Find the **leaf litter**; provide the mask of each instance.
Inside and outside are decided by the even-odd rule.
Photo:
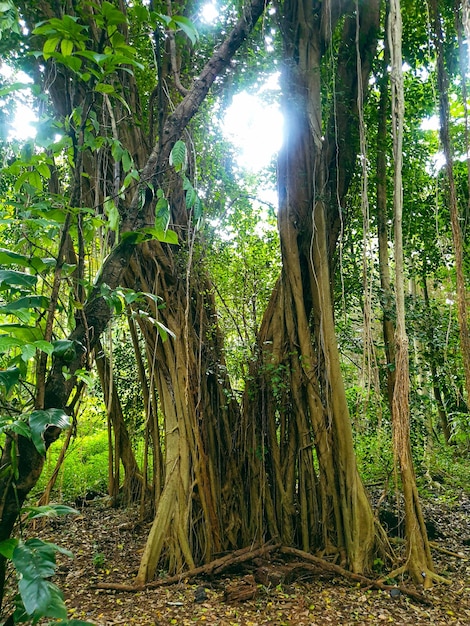
[[[438,499],[429,499],[423,502],[426,517],[432,520],[438,532],[437,540],[431,543],[436,571],[450,579],[450,584],[437,586],[428,592],[415,588],[417,592],[424,593],[430,604],[423,604],[399,592],[372,589],[327,571],[302,568],[301,564],[290,564],[294,579],[283,578],[284,566],[278,554],[271,552],[266,558],[240,564],[237,569],[217,576],[185,579],[184,572],[179,582],[134,592],[96,589],[96,585],[108,582],[131,586],[136,575],[150,525],[138,524],[138,510],[109,508],[105,498],[87,502],[78,515],[44,521],[37,525],[34,535],[67,548],[75,555],[73,560],[59,554],[57,558],[59,565],[54,581],[64,592],[70,619],[85,620],[97,626],[148,626],[208,624],[212,626],[256,626],[266,624],[274,626],[308,626],[368,624],[425,625],[470,625],[470,497],[463,493],[451,503]],[[394,582],[414,588],[407,579]]]

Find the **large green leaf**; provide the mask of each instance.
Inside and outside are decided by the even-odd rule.
[[[14,566],[22,578],[28,579],[32,580],[36,578],[47,578],[53,576],[56,568],[55,559],[55,545],[33,537],[25,542],[20,541],[13,552],[12,559]]]
[[[176,171],[181,171],[186,169],[187,155],[186,145],[182,140],[178,140],[171,151],[169,160],[170,164],[174,167]]]
[[[13,270],[0,270],[0,290],[3,289],[23,287],[28,289],[32,289],[35,285],[37,281],[37,277],[33,275],[27,274]]]
[[[31,296],[26,296],[19,298],[15,301],[0,307],[0,312],[5,313],[14,313],[21,310],[38,308],[47,309],[49,305],[49,299],[44,296],[38,295],[33,295]]]
[[[49,591],[50,595],[50,599],[49,603],[46,608],[42,611],[41,616],[49,617],[57,619],[67,619],[67,609],[65,605],[62,591],[54,584],[49,581],[46,581]],[[37,612],[37,616],[39,617],[39,612]]]
[[[7,432],[13,432],[26,438],[29,439],[31,438],[31,430],[28,424],[21,418],[10,422],[9,418],[0,419],[0,433]]]
[[[29,261],[28,257],[6,249],[0,247],[0,265],[18,265],[24,267],[28,266]]]
[[[160,241],[165,243],[178,245],[178,236],[176,232],[169,229],[164,231],[159,229],[153,229],[155,238]]]
[[[34,618],[34,623],[44,616],[61,619],[67,618],[67,610],[63,599],[63,595],[59,588],[51,582],[38,577],[33,579],[25,578],[20,579],[18,586],[25,609],[28,614]]]
[[[57,340],[52,342],[53,348],[52,354],[56,357],[62,359],[65,363],[69,363],[76,357],[75,345],[73,341],[65,339],[61,340]]]
[[[18,338],[7,335],[0,335],[0,353],[6,352],[12,348],[22,346],[24,342]]]
[[[15,538],[10,538],[0,542],[0,554],[11,561],[13,557],[13,553],[19,542],[19,540]]]
[[[10,334],[12,339],[15,338],[20,340],[21,344],[25,342],[33,343],[40,340],[43,340],[43,334],[40,328],[26,325],[22,324],[0,324],[0,333],[5,332]]]
[[[5,393],[8,395],[12,388],[18,383],[20,375],[20,369],[17,367],[11,367],[7,369],[0,371],[0,385],[5,388]]]
[[[23,507],[23,511],[27,513],[27,519],[34,519],[42,517],[56,517],[60,515],[77,514],[79,512],[75,509],[65,505],[55,504],[48,504],[50,505],[35,506],[31,506]]]
[[[51,408],[51,409],[33,411],[29,417],[29,423],[31,431],[31,436],[36,449],[42,454],[46,453],[44,438],[44,433],[49,426],[55,426],[62,429],[68,428],[70,425],[70,420],[68,415],[63,410]]]
[[[184,16],[178,15],[173,15],[172,18],[172,22],[186,34],[191,41],[194,46],[199,36],[198,32],[191,20]]]

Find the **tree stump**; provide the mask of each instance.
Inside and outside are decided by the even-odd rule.
[[[254,576],[250,574],[234,582],[229,583],[225,588],[224,593],[224,601],[229,602],[243,602],[252,599],[257,595],[258,589]]]

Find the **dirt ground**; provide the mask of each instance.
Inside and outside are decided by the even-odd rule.
[[[443,502],[441,498],[427,501],[425,507],[427,520],[432,520],[435,537],[433,548],[436,570],[451,581],[449,585],[440,585],[425,593],[429,604],[423,604],[402,594],[394,598],[388,591],[363,588],[359,584],[327,572],[305,573],[289,584],[255,584],[255,597],[245,601],[230,601],[230,589],[239,589],[253,581],[247,569],[211,580],[202,578],[187,580],[183,577],[179,583],[136,593],[95,589],[95,584],[102,582],[133,583],[149,527],[137,524],[137,513],[106,507],[106,499],[96,499],[81,507],[79,515],[48,521],[46,526],[35,530],[36,535],[67,548],[75,554],[73,561],[59,554],[59,567],[54,581],[64,591],[70,619],[86,620],[98,626],[127,625],[151,626],[175,624],[183,626],[202,623],[217,626],[291,625],[296,626],[368,624],[425,625],[470,625],[470,497],[462,494],[451,502]],[[396,581],[409,586],[409,580]]]

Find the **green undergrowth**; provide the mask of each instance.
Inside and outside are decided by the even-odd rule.
[[[78,436],[71,442],[51,496],[52,501],[72,501],[89,491],[93,491],[106,493],[108,478],[108,435],[106,429],[83,436]],[[44,470],[32,495],[33,500],[42,493],[56,465],[63,443],[63,437],[49,449]]]
[[[71,502],[91,491],[95,492],[106,493],[108,477],[108,434],[103,424],[90,430],[84,435],[78,434],[71,443],[52,494],[52,500],[58,502]],[[435,495],[436,491],[446,497],[452,499],[453,494],[461,491],[470,492],[470,467],[468,451],[455,445],[449,447],[439,440],[432,444],[415,450],[414,459],[418,485],[423,497],[429,492]],[[368,488],[394,488],[396,478],[391,443],[391,432],[387,426],[377,431],[370,431],[355,434],[355,446],[359,471]],[[62,438],[49,449],[44,471],[31,497],[32,502],[41,494],[55,467],[63,442]]]

